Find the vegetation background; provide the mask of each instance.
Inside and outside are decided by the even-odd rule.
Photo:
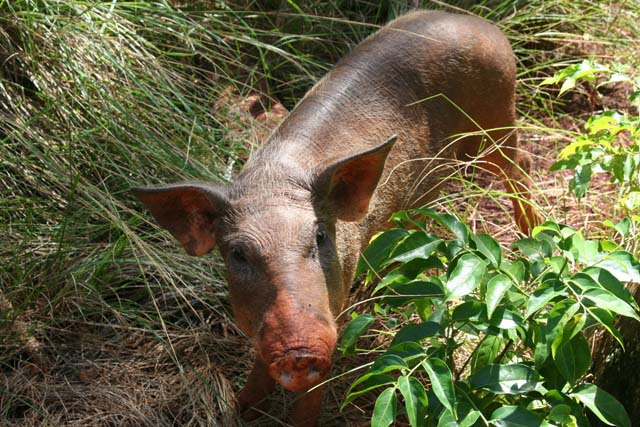
[[[558,87],[538,85],[559,69],[588,58],[622,69],[637,78],[640,41],[640,5],[637,1],[559,0],[401,1],[321,0],[108,2],[7,0],[0,4],[0,426],[110,426],[237,425],[233,395],[241,388],[252,361],[251,348],[231,321],[219,257],[190,258],[154,223],[127,191],[131,186],[189,179],[228,181],[269,131],[342,54],[381,25],[415,7],[477,14],[493,21],[509,36],[518,60],[518,85],[521,138],[535,158],[536,202],[547,215],[599,238],[613,235],[602,221],[619,219],[623,212],[615,209],[617,193],[606,177],[596,180],[583,200],[576,200],[567,190],[570,173],[548,171],[558,152],[582,130],[585,121],[594,111],[620,109],[639,114],[628,99],[633,87],[625,82],[598,87],[592,81],[558,97]],[[437,209],[460,214],[475,230],[486,230],[506,245],[517,236],[508,214],[509,203],[487,176],[475,181],[456,180],[453,191],[438,200]],[[626,352],[594,335],[594,374],[602,386],[623,402],[633,420],[640,417],[640,376],[635,369],[640,340],[637,324],[621,325],[628,343]],[[328,397],[323,425],[368,425],[373,400],[361,399],[338,411],[355,372],[337,378]],[[274,414],[251,425],[278,425],[292,401],[281,394],[274,397]],[[365,356],[336,359],[334,375],[350,371],[368,361]],[[638,242],[637,233],[627,239]]]

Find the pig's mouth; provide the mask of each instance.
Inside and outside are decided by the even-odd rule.
[[[307,390],[323,381],[329,373],[331,366],[330,354],[327,356],[319,354],[307,348],[288,349],[281,357],[276,358],[273,362],[269,364],[269,373],[272,378],[279,383],[287,390],[292,391],[302,391]]]

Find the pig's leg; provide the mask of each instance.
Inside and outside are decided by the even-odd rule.
[[[299,398],[296,402],[290,417],[290,423],[295,427],[310,427],[317,426],[321,412],[324,393],[324,386],[319,386],[313,390],[302,395]]]
[[[520,230],[525,234],[529,235],[534,227],[540,224],[542,220],[533,203],[531,189],[532,184],[528,175],[531,165],[530,155],[518,148],[517,135],[512,133],[500,147],[492,150],[489,154],[482,157],[479,166],[500,178],[505,189],[512,201],[514,210],[514,218]]]
[[[266,408],[266,397],[274,390],[275,382],[270,376],[266,365],[260,358],[256,358],[254,366],[250,374],[244,387],[238,395],[238,401],[239,411],[243,419],[250,420],[257,418],[262,415]]]

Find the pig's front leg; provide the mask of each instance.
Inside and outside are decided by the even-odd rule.
[[[238,407],[241,417],[246,420],[252,420],[257,418],[265,412],[266,408],[266,398],[274,390],[275,382],[269,375],[267,367],[263,361],[258,357],[244,387],[240,392],[238,396]]]
[[[324,386],[319,386],[313,390],[302,395],[299,398],[295,404],[290,417],[291,424],[295,427],[310,427],[317,426],[320,415],[321,415],[322,403],[324,395]]]

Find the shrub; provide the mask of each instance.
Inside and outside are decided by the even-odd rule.
[[[638,319],[638,306],[622,282],[640,283],[640,266],[635,258],[612,242],[586,239],[581,232],[554,222],[546,222],[534,229],[533,236],[516,241],[507,254],[490,235],[471,233],[465,225],[453,216],[423,209],[395,214],[396,227],[377,235],[364,253],[358,271],[367,274],[366,283],[376,283],[373,293],[377,300],[372,312],[355,316],[344,333],[341,350],[347,355],[355,351],[358,338],[378,323],[377,335],[393,329],[391,343],[349,389],[343,406],[371,390],[379,390],[372,417],[372,426],[387,426],[403,412],[412,426],[464,426],[485,425],[508,426],[586,426],[585,407],[606,423],[619,426],[631,426],[625,409],[611,396],[586,379],[591,360],[587,336],[598,325],[610,333],[623,345],[614,323],[616,314]],[[429,232],[423,217],[446,229],[451,238]],[[399,406],[398,391],[403,400]]]

